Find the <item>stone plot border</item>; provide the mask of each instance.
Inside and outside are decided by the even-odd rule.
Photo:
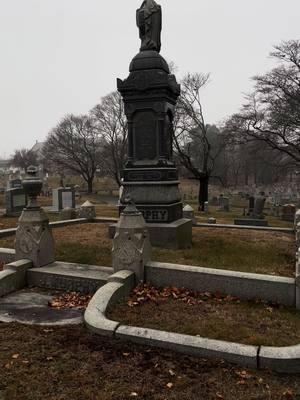
[[[218,228],[246,230],[255,230],[260,231],[277,232],[293,234],[295,233],[295,229],[291,228],[276,227],[272,226],[267,227],[259,226],[243,225],[223,224],[217,224],[201,223],[192,224],[194,228]]]
[[[216,358],[245,367],[256,369],[264,368],[268,368],[278,372],[291,373],[300,373],[300,345],[284,347],[254,346],[181,334],[146,328],[123,325],[119,322],[110,320],[105,315],[107,308],[126,298],[135,285],[134,272],[124,270],[116,273],[109,278],[109,282],[98,290],[90,302],[84,314],[84,320],[88,329],[97,334],[116,338],[133,342],[144,345],[161,348],[194,356],[206,358]]]

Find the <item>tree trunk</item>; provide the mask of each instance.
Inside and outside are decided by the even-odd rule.
[[[88,188],[88,192],[89,194],[93,192],[93,178],[88,178],[87,181]]]
[[[204,176],[199,179],[199,190],[198,201],[199,205],[198,207],[198,211],[204,211],[204,206],[206,201],[207,203],[208,199],[208,190],[209,178],[208,176]]]

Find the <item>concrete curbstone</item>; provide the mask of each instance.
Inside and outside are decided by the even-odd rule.
[[[289,373],[300,373],[300,344],[295,346],[283,347],[272,347],[262,346],[259,352],[259,366],[262,370],[267,368],[278,372]]]
[[[15,261],[16,253],[14,249],[4,248],[0,248],[0,262],[9,263],[13,262]]]
[[[295,278],[278,277],[271,275],[267,275],[248,273],[226,270],[206,268],[194,266],[183,265],[155,262],[148,262],[146,266],[146,281],[152,284],[160,287],[165,286],[172,286],[185,287],[193,290],[202,291],[220,292],[226,294],[238,297],[242,299],[260,299],[279,303],[288,306],[295,306]]]
[[[8,264],[4,266],[4,270],[0,274],[0,297],[4,296],[14,291],[19,290],[26,286],[26,271],[33,266],[30,260],[20,260],[15,262]]]
[[[117,329],[115,333],[116,338],[132,341],[139,344],[157,347],[194,356],[206,358],[213,358],[222,359],[232,363],[251,368],[257,368],[257,359],[258,347],[216,340],[164,331],[120,325]]]
[[[99,289],[95,294],[89,303],[84,315],[84,320],[86,325],[92,332],[106,336],[113,336],[115,331],[119,324],[119,322],[113,321],[106,318],[105,313],[108,307],[124,299],[130,292],[134,285],[134,273],[130,271],[120,271],[109,278],[117,280],[123,280],[123,282],[111,281]]]

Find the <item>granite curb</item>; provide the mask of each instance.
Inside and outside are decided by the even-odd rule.
[[[295,234],[295,228],[270,227],[257,226],[243,225],[223,224],[219,224],[199,223],[195,223],[197,224],[193,224],[193,228],[199,228],[203,227],[208,228],[226,228],[230,229],[251,230],[264,231],[275,232],[279,232],[284,233]]]
[[[118,273],[111,276],[109,282],[98,290],[90,302],[84,316],[85,323],[88,329],[97,334],[116,338],[122,340],[127,340],[138,344],[161,348],[189,355],[206,358],[214,358],[221,359],[234,364],[249,368],[258,369],[270,369],[278,372],[289,373],[300,373],[300,344],[295,346],[283,347],[254,346],[231,342],[175,333],[152,329],[123,325],[119,322],[110,320],[105,316],[106,311],[108,307],[122,300],[128,295],[134,284],[133,274],[129,271],[119,271]]]

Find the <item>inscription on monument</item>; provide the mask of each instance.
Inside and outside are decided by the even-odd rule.
[[[150,111],[144,111],[136,114],[134,123],[135,149],[136,158],[139,160],[144,160],[146,159],[151,160],[155,159],[157,155],[156,148],[156,142],[155,138],[156,132],[156,123],[154,113]]]
[[[166,210],[161,209],[151,210],[145,210],[139,209],[139,211],[141,211],[145,220],[150,221],[160,222],[164,222],[168,221],[168,211]]]

